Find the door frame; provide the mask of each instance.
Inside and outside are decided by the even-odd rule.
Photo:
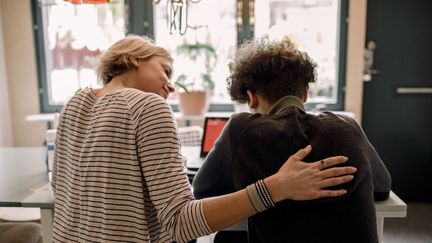
[[[348,19],[347,48],[346,69],[344,110],[350,112],[354,113],[356,122],[361,125],[363,104],[363,82],[364,50],[366,34],[367,0],[349,0],[348,5]]]

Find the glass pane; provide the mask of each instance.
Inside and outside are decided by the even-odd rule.
[[[339,22],[340,0],[256,0],[255,15],[255,36],[268,35],[270,39],[281,39],[284,35],[288,36],[298,45],[299,49],[307,52],[318,65],[317,72],[318,78],[316,83],[310,85],[308,102],[319,103],[336,103],[337,99],[339,55],[338,51],[339,39]]]
[[[174,74],[172,78],[173,82],[181,80],[192,90],[200,90],[208,88],[207,83],[201,81],[209,78],[214,81],[214,88],[212,98],[212,103],[229,103],[230,99],[226,90],[226,79],[229,73],[228,66],[228,60],[233,57],[236,47],[236,40],[237,36],[235,18],[236,14],[235,9],[235,0],[225,0],[221,1],[201,1],[195,4],[188,0],[186,19],[189,27],[184,35],[179,35],[179,23],[176,23],[177,30],[172,29],[172,35],[168,26],[168,19],[170,15],[170,6],[167,7],[167,1],[162,1],[154,6],[155,39],[156,44],[168,49],[174,58]],[[177,103],[179,94],[175,93],[169,97],[169,103]],[[214,49],[214,53],[205,50]],[[185,20],[182,24],[186,24]],[[193,50],[197,50],[194,54]]]
[[[85,87],[99,87],[102,85],[97,83],[97,78],[94,71],[96,58],[113,43],[125,36],[125,22],[124,5],[123,0],[111,0],[110,3],[102,4],[71,4],[61,0],[44,1],[42,5],[42,10],[44,27],[45,53],[46,60],[48,95],[50,105],[62,105],[79,89]]]

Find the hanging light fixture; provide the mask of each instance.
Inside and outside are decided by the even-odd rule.
[[[167,25],[171,34],[173,34],[173,32],[177,32],[181,35],[185,34],[189,26],[188,25],[188,4],[193,3],[197,3],[201,1],[202,0],[167,0],[166,8],[167,14]],[[155,0],[154,2],[155,4],[159,4],[162,0]]]

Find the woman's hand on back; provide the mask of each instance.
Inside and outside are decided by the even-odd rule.
[[[285,199],[300,200],[309,200],[327,197],[335,197],[343,195],[347,193],[345,189],[335,190],[322,189],[329,187],[339,185],[350,181],[354,178],[353,174],[358,170],[354,167],[349,166],[343,167],[338,167],[332,168],[333,166],[344,163],[349,159],[344,156],[337,156],[331,157],[312,163],[306,163],[301,161],[309,154],[312,148],[309,144],[307,147],[290,156],[277,173],[269,177],[264,180],[271,195],[274,202],[278,202]]]

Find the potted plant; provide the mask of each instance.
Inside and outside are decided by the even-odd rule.
[[[193,43],[188,43],[186,42],[176,48],[179,56],[185,58],[185,62],[189,63],[187,70],[182,70],[187,72],[182,73],[175,79],[174,84],[179,92],[180,106],[179,104],[180,109],[184,115],[202,115],[208,110],[208,96],[212,94],[214,89],[214,81],[211,74],[216,64],[216,52],[214,47],[210,44],[197,42]]]

